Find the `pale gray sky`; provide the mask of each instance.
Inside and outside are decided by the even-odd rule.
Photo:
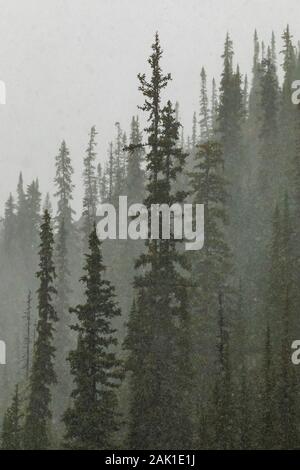
[[[199,76],[202,64],[206,68],[209,79],[214,75],[218,81],[221,69],[221,58],[225,34],[229,31],[234,42],[235,60],[239,62],[242,73],[251,71],[253,30],[257,28],[260,39],[269,42],[272,30],[276,33],[278,51],[281,47],[281,33],[288,22],[296,42],[300,10],[299,0],[0,0],[0,79],[7,84],[7,105],[0,105],[0,215],[9,192],[15,191],[19,170],[23,171],[25,183],[29,183],[32,178],[39,177],[42,191],[53,191],[54,157],[62,139],[66,139],[75,167],[75,184],[81,181],[82,161],[90,127],[95,124],[98,131],[98,156],[101,161],[105,159],[108,142],[115,134],[114,124],[117,120],[127,130],[132,114],[137,112],[136,104],[141,104],[142,99],[137,89],[136,73],[147,71],[146,62],[155,31],[159,31],[165,55],[164,60],[165,71],[171,72],[174,79],[168,90],[169,98],[180,101],[182,122],[190,130],[193,110],[197,110],[199,91]],[[77,189],[75,195],[76,209],[80,209],[81,191]]]

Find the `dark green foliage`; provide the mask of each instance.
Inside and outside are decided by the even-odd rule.
[[[95,151],[96,143],[95,139],[97,134],[95,126],[94,125],[91,129],[89,137],[89,142],[84,161],[83,183],[84,187],[83,210],[83,221],[84,243],[84,251],[86,250],[88,243],[88,238],[93,228],[93,225],[96,219],[96,213],[98,198],[97,183],[97,179],[95,165],[96,152]]]
[[[216,417],[211,421],[215,429],[215,446],[223,448],[230,447],[231,432],[230,413],[231,379],[229,357],[230,323],[228,318],[232,318],[232,295],[229,276],[232,268],[231,254],[226,242],[224,228],[227,220],[226,205],[226,184],[222,175],[223,157],[220,144],[210,141],[199,146],[196,154],[194,171],[190,175],[190,185],[194,203],[204,203],[205,237],[205,247],[191,258],[194,288],[191,307],[193,312],[194,324],[194,342],[200,366],[204,362],[208,364],[210,371],[214,371],[214,394],[212,398],[216,407]],[[201,357],[201,349],[205,343],[208,349],[208,357]],[[198,378],[198,387],[201,388],[203,378],[201,373]],[[201,406],[207,406],[203,402]],[[200,400],[204,399],[200,396]]]
[[[57,294],[55,305],[58,317],[55,338],[55,343],[57,359],[57,365],[56,370],[58,382],[53,392],[53,415],[56,426],[59,426],[62,415],[68,402],[68,397],[71,390],[71,380],[68,366],[66,360],[69,352],[73,345],[71,334],[69,327],[70,322],[69,307],[69,298],[73,289],[78,290],[74,278],[79,271],[80,260],[78,258],[79,242],[77,233],[73,219],[74,211],[72,208],[73,192],[74,186],[72,182],[73,170],[69,151],[66,145],[65,141],[63,141],[56,157],[56,175],[54,181],[56,188],[55,196],[58,200],[57,204],[56,225],[57,231],[55,239],[55,259],[57,276],[56,283]],[[71,277],[71,271],[73,275],[73,281]]]
[[[200,100],[200,132],[201,142],[205,142],[209,140],[210,134],[210,126],[209,117],[208,100],[207,91],[206,74],[205,70],[202,66],[201,74],[200,75],[201,79]]]
[[[72,216],[74,212],[71,207],[71,202],[73,198],[73,192],[74,186],[72,183],[72,176],[74,172],[73,167],[72,169],[70,154],[65,142],[63,141],[56,157],[56,175],[54,181],[57,190],[54,196],[58,198],[57,217],[58,226],[63,220],[68,230],[72,222]]]
[[[114,351],[117,342],[112,324],[114,317],[121,314],[114,301],[114,290],[108,281],[104,279],[104,268],[99,240],[95,226],[89,238],[89,252],[86,256],[85,273],[81,279],[85,287],[85,295],[86,303],[69,310],[77,315],[77,323],[71,328],[78,333],[77,349],[70,352],[69,359],[75,387],[71,394],[72,403],[63,416],[67,431],[65,436],[66,446],[72,449],[103,449],[112,448],[114,434],[119,428],[116,390],[121,378],[120,364]]]
[[[30,387],[28,403],[25,419],[24,434],[24,445],[26,449],[44,449],[48,448],[50,444],[49,437],[49,422],[51,418],[51,386],[56,383],[56,375],[54,371],[54,363],[55,349],[53,345],[53,340],[54,324],[57,320],[56,312],[53,306],[53,295],[57,294],[54,287],[55,273],[53,261],[53,243],[54,243],[49,212],[45,211],[43,217],[42,223],[40,231],[39,270],[36,274],[40,284],[37,292],[38,298],[38,312],[37,335],[34,346],[33,360],[30,378]]]
[[[298,314],[295,302],[297,298],[297,289],[294,276],[295,270],[295,265],[291,235],[293,231],[288,198],[286,194],[281,212],[277,206],[274,214],[272,236],[270,250],[269,271],[265,304],[265,309],[267,316],[267,333],[264,366],[265,382],[265,411],[266,415],[265,424],[269,429],[267,446],[280,447],[284,449],[296,447],[298,442],[297,417],[295,403],[295,394],[296,386],[294,369],[290,359],[290,347],[293,337],[292,333]]]
[[[1,441],[1,450],[20,450],[22,445],[22,439],[21,441],[22,433],[21,424],[20,403],[19,399],[18,384],[15,388],[15,393],[14,393],[11,405],[7,410],[4,416],[2,428]]]
[[[28,219],[27,221],[28,231],[28,246],[30,246],[34,256],[38,247],[39,237],[39,230],[41,219],[40,215],[41,199],[41,194],[39,190],[39,184],[37,179],[27,186],[26,199],[28,211],[27,215]]]
[[[128,149],[127,178],[126,176],[126,191],[129,205],[135,202],[139,202],[143,200],[144,190],[144,173],[142,169],[142,164],[144,153],[144,149],[142,145],[142,136],[139,127],[139,121],[138,117],[133,116],[132,119],[131,124],[130,145]]]
[[[12,245],[15,238],[17,226],[16,228],[16,215],[15,211],[16,207],[12,194],[11,193],[5,205],[4,228],[4,247],[7,252],[10,253],[13,247]]]
[[[1,408],[3,419],[2,447],[44,449],[58,447],[62,442],[66,424],[65,445],[72,449],[130,448],[135,449],[232,449],[282,449],[299,448],[299,382],[296,368],[291,362],[291,343],[299,337],[300,273],[300,109],[291,102],[292,83],[300,74],[300,50],[287,25],[283,35],[277,62],[274,32],[268,44],[262,43],[255,30],[252,78],[245,76],[234,61],[233,45],[228,33],[225,43],[221,79],[213,80],[209,100],[207,93],[207,75],[202,67],[200,79],[200,109],[191,116],[191,135],[178,123],[185,107],[163,102],[170,75],[164,75],[161,68],[162,52],[157,34],[149,61],[151,78],[139,74],[140,88],[145,100],[142,108],[148,119],[145,134],[141,132],[138,116],[132,118],[127,138],[122,124],[115,122],[116,136],[110,145],[106,162],[96,161],[96,129],[92,127],[84,160],[82,217],[78,221],[73,212],[73,171],[69,150],[64,140],[56,158],[55,193],[57,209],[53,223],[49,216],[52,210],[49,194],[45,197],[38,279],[33,279],[37,263],[41,197],[37,179],[26,186],[21,173],[16,193],[9,196],[1,222],[0,267],[0,328],[6,334],[10,365],[0,368],[1,403],[10,403],[9,409]],[[119,195],[128,195],[128,205],[144,201],[150,213],[150,204],[197,203],[205,206],[205,243],[203,249],[185,254],[183,245],[173,239],[139,240],[105,240],[101,248],[94,227],[98,202],[112,202],[118,210]],[[118,388],[121,377],[119,358],[126,360],[127,377]],[[71,330],[70,302],[76,306],[77,322]],[[79,284],[83,253],[87,253],[83,281]],[[27,294],[35,291],[39,281],[38,303]],[[120,409],[127,425],[120,426]],[[28,306],[23,316],[25,296]],[[15,382],[22,387],[14,392]],[[125,336],[125,350],[120,349]],[[57,275],[54,280],[54,262]]]
[[[243,134],[243,130],[245,119],[245,109],[243,92],[242,87],[242,76],[238,65],[234,71],[233,58],[234,54],[233,49],[233,45],[229,35],[227,34],[224,47],[223,60],[223,69],[221,77],[219,93],[219,103],[217,123],[218,124],[216,136],[222,146],[224,165],[224,176],[229,184],[227,205],[230,212],[230,225],[227,230],[230,243],[235,259],[239,258],[243,249],[243,233],[240,233],[241,220],[243,216],[242,209],[245,205],[244,201],[243,182],[240,176],[245,170],[245,162]]]
[[[132,310],[128,326],[128,333],[125,344],[129,352],[127,368],[130,372],[130,389],[131,399],[129,439],[130,447],[136,449],[175,449],[180,447],[189,448],[193,445],[192,407],[190,406],[191,374],[189,342],[189,329],[190,319],[187,307],[187,279],[178,271],[178,266],[184,266],[184,261],[172,236],[170,240],[163,240],[161,232],[158,240],[146,240],[146,250],[137,261],[136,268],[142,267],[142,273],[137,277],[135,282],[137,301]],[[176,120],[176,112],[169,101],[165,107],[161,108],[161,92],[167,85],[171,75],[163,75],[160,64],[162,52],[157,34],[149,61],[152,74],[148,82],[144,74],[139,74],[140,88],[146,100],[142,109],[148,113],[148,127],[144,130],[147,134],[148,151],[145,156],[148,180],[146,197],[144,203],[150,212],[151,204],[171,203],[183,201],[184,193],[173,193],[177,175],[182,171],[186,156],[178,145],[179,124]]]
[[[24,345],[24,363],[25,375],[27,381],[29,377],[30,368],[31,354],[32,351],[31,349],[31,345],[32,337],[31,339],[32,317],[32,295],[30,289],[27,296],[26,309],[24,313],[24,328],[25,332]]]
[[[223,148],[225,162],[225,166],[228,170],[226,174],[230,175],[237,161],[240,144],[241,119],[243,115],[243,100],[241,88],[241,78],[239,70],[233,71],[233,48],[232,41],[227,33],[224,49],[223,57],[223,70],[220,85],[219,103],[218,128]]]

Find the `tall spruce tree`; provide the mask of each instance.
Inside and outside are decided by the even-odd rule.
[[[284,188],[288,187],[290,181],[293,177],[293,160],[298,137],[295,133],[295,123],[297,120],[297,108],[292,102],[291,96],[292,90],[292,81],[298,79],[296,63],[296,54],[290,29],[288,24],[282,35],[283,45],[281,52],[283,59],[282,67],[284,75],[282,86],[281,95],[280,120],[280,151],[282,178]]]
[[[78,238],[77,233],[73,219],[74,211],[72,207],[73,194],[74,186],[72,182],[72,177],[74,172],[71,161],[70,153],[64,140],[56,157],[56,175],[54,181],[56,187],[57,209],[56,220],[57,232],[55,239],[55,256],[57,277],[56,282],[57,293],[55,306],[58,316],[58,320],[55,337],[55,342],[57,362],[56,370],[57,376],[57,385],[53,391],[54,413],[54,419],[58,426],[62,414],[67,404],[68,397],[71,390],[71,380],[68,366],[66,361],[68,353],[73,345],[71,334],[69,327],[70,320],[69,309],[69,298],[73,288],[75,290],[74,281],[72,284],[71,273],[75,276],[79,270],[78,253]]]
[[[289,114],[288,111],[291,111],[292,106],[291,99],[291,86],[295,71],[296,63],[295,49],[292,42],[293,37],[290,32],[289,26],[288,24],[283,33],[282,37],[284,45],[281,53],[283,56],[283,63],[284,79],[282,87],[283,112]]]
[[[72,176],[74,172],[71,162],[70,153],[65,141],[63,141],[60,147],[59,152],[55,159],[56,175],[54,181],[57,190],[56,191],[55,196],[58,200],[57,205],[57,214],[56,219],[59,225],[63,220],[67,230],[70,230],[72,222],[74,212],[71,207],[71,202],[73,199],[73,195],[72,195],[74,187],[72,183]]]
[[[230,448],[232,436],[230,411],[231,407],[231,370],[229,353],[232,311],[233,307],[231,270],[232,266],[231,252],[226,242],[225,227],[228,219],[226,205],[227,192],[224,177],[222,173],[223,161],[223,154],[219,143],[209,141],[199,146],[195,159],[194,171],[190,175],[190,186],[194,204],[204,204],[205,234],[205,243],[203,249],[192,258],[192,277],[194,285],[191,308],[193,313],[193,342],[197,359],[199,363],[198,371],[202,370],[203,364],[207,364],[210,371],[214,371],[213,391],[206,388],[208,384],[203,382],[203,372],[197,376],[197,389],[206,390],[207,396],[211,395],[216,412],[215,419],[210,419],[210,426],[214,428],[215,436],[214,445],[219,448]],[[203,357],[203,349],[208,351],[207,356]],[[202,396],[198,394],[196,400],[203,400]],[[200,404],[200,408],[208,405],[204,402]],[[205,446],[205,442],[198,445]]]
[[[192,148],[195,149],[198,142],[197,127],[197,117],[196,112],[193,113],[192,130]]]
[[[242,236],[238,236],[241,226],[243,227],[241,220],[242,214],[244,191],[243,193],[240,175],[244,169],[242,125],[244,121],[244,108],[243,103],[242,80],[239,67],[234,72],[233,65],[233,44],[228,34],[227,34],[224,47],[223,60],[223,70],[220,83],[218,125],[218,134],[222,149],[224,160],[224,173],[225,177],[230,184],[228,201],[231,217],[231,223],[227,230],[233,252],[237,258],[243,251]]]
[[[43,217],[40,232],[39,270],[36,275],[40,284],[37,292],[38,298],[38,312],[37,335],[34,346],[33,360],[30,378],[30,387],[28,403],[25,419],[24,432],[24,445],[26,449],[46,449],[50,447],[49,430],[49,424],[51,417],[51,387],[56,381],[56,375],[54,371],[54,362],[55,350],[53,343],[54,324],[57,320],[56,312],[53,306],[53,296],[57,293],[54,286],[55,276],[55,270],[53,260],[53,246],[54,242],[50,214],[45,210]]]
[[[42,206],[43,211],[47,210],[52,218],[53,209],[51,200],[49,192],[47,192],[44,200],[43,207]]]
[[[123,135],[121,127],[119,122],[115,123],[117,133],[116,138],[115,144],[114,159],[114,179],[113,200],[115,207],[118,207],[119,196],[122,194],[124,188],[125,172],[124,159],[123,142],[123,138],[122,140]]]
[[[270,198],[274,193],[274,186],[278,189],[278,173],[280,168],[278,168],[278,116],[279,94],[279,86],[276,71],[276,67],[272,60],[271,49],[268,47],[267,56],[261,64],[261,73],[260,78],[261,88],[261,119],[259,137],[260,139],[259,152],[261,159],[258,178],[258,184],[261,184],[260,193],[265,190],[265,196]],[[270,164],[272,167],[272,172],[270,172]]]
[[[142,267],[142,272],[135,280],[137,302],[131,313],[125,345],[129,352],[127,368],[130,372],[130,403],[129,446],[135,449],[163,449],[190,448],[193,442],[192,409],[190,405],[191,371],[189,352],[189,314],[187,308],[187,281],[179,272],[177,266],[181,264],[182,258],[178,251],[177,244],[173,237],[167,241],[162,238],[160,217],[160,231],[158,239],[147,239],[145,253],[137,260],[136,268]],[[163,75],[160,63],[162,55],[158,34],[156,34],[149,62],[151,69],[151,77],[148,81],[145,74],[139,74],[140,89],[146,100],[141,109],[148,113],[148,127],[144,130],[148,136],[147,143],[149,149],[145,156],[148,179],[146,197],[144,202],[149,212],[152,204],[167,204],[171,206],[173,202],[182,202],[184,195],[172,192],[178,175],[182,170],[186,156],[178,146],[180,124],[176,121],[175,110],[169,101],[165,107],[161,108],[161,93],[166,87],[170,79],[170,74]]]
[[[85,287],[85,294],[86,302],[69,311],[77,314],[77,323],[71,328],[78,333],[77,349],[70,352],[69,359],[75,387],[71,394],[72,403],[63,416],[66,427],[65,443],[67,447],[73,449],[105,449],[113,447],[114,434],[119,428],[117,407],[118,403],[116,389],[121,378],[120,363],[116,357],[115,348],[117,342],[112,324],[113,318],[121,314],[115,303],[114,296],[114,290],[109,281],[104,279],[105,268],[103,264],[100,244],[95,226],[89,237],[89,252],[86,256],[85,273],[81,279]]]
[[[217,129],[218,109],[218,100],[216,83],[214,78],[213,78],[212,82],[212,86],[211,105],[211,131],[213,136],[215,137],[216,135]]]
[[[96,219],[96,214],[98,198],[97,183],[97,179],[95,165],[96,153],[95,149],[96,145],[96,137],[97,133],[94,125],[91,129],[89,137],[89,143],[86,151],[86,155],[84,159],[84,164],[83,181],[84,187],[83,210],[83,219],[84,245],[84,253],[87,249],[89,236],[93,229],[93,225]]]
[[[109,147],[109,154],[107,172],[107,178],[108,182],[107,187],[108,185],[107,192],[107,198],[109,202],[112,202],[113,198],[114,188],[114,166],[115,168],[114,159],[113,148],[113,144],[114,143],[110,142]]]
[[[26,196],[24,191],[23,178],[22,173],[20,173],[17,188],[17,213],[18,233],[22,233],[24,236],[24,230],[26,226],[27,218],[27,209]]]
[[[27,216],[26,225],[25,236],[27,236],[27,240],[25,240],[25,246],[27,246],[27,252],[25,255],[27,264],[27,268],[29,272],[34,272],[37,261],[37,253],[39,241],[39,230],[41,219],[40,211],[41,209],[41,194],[39,190],[39,183],[37,179],[27,186],[26,196]]]
[[[22,272],[27,271],[31,272],[33,266],[31,262],[32,260],[32,249],[30,235],[31,228],[30,225],[30,219],[28,215],[28,207],[26,194],[24,188],[23,178],[22,173],[20,173],[17,188],[16,222],[17,230],[16,228],[17,247],[20,258],[19,262],[20,268],[19,268]]]
[[[207,87],[206,73],[204,67],[202,67],[200,77],[201,77],[200,100],[200,118],[199,122],[200,126],[200,134],[201,142],[205,142],[209,140],[210,134],[209,110],[208,104]]]
[[[222,56],[223,60],[223,70],[220,84],[219,105],[218,126],[222,141],[225,157],[230,154],[230,150],[236,139],[234,135],[234,142],[232,139],[232,131],[234,131],[234,127],[235,117],[232,121],[233,108],[232,110],[233,94],[233,45],[228,33],[225,41],[224,52]]]
[[[257,134],[257,130],[256,126],[260,124],[259,123],[258,115],[260,107],[260,82],[261,64],[259,55],[260,51],[260,46],[258,38],[257,32],[255,29],[254,36],[254,52],[252,70],[252,80],[251,89],[249,95],[249,116],[251,128],[251,134]]]
[[[10,253],[13,247],[16,234],[16,228],[17,230],[16,221],[16,206],[11,192],[10,195],[5,205],[4,226],[4,247],[6,252]]]

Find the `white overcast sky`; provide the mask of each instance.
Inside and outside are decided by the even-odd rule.
[[[95,124],[98,131],[98,159],[104,161],[108,142],[114,137],[114,123],[118,120],[127,131],[132,114],[137,113],[137,105],[143,102],[137,88],[136,73],[147,71],[147,60],[155,31],[159,31],[164,53],[164,68],[174,76],[167,95],[172,99],[179,101],[182,121],[188,133],[191,126],[192,112],[198,108],[199,76],[202,65],[206,68],[209,80],[214,76],[219,79],[224,38],[228,30],[234,42],[235,59],[240,65],[242,73],[250,73],[253,53],[253,32],[256,27],[260,39],[269,42],[272,30],[276,33],[278,51],[281,47],[281,33],[288,22],[297,42],[300,11],[300,0],[0,0],[0,79],[5,82],[7,89],[7,104],[0,106],[0,214],[3,214],[3,205],[10,191],[15,191],[19,171],[22,170],[26,185],[34,177],[40,178],[41,190],[53,193],[54,159],[61,140],[65,139],[70,149],[75,169],[75,184],[81,181],[82,161],[90,127]],[[81,191],[77,189],[75,195],[75,209],[80,210]]]

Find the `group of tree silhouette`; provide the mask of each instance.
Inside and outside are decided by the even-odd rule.
[[[0,252],[0,330],[6,332],[8,365],[0,369],[2,430],[1,443],[3,449],[285,449],[300,447],[300,373],[291,361],[291,342],[300,335],[300,108],[291,102],[292,82],[300,77],[300,45],[295,45],[288,26],[283,33],[278,54],[274,33],[268,46],[260,42],[256,30],[254,36],[254,53],[251,80],[243,76],[235,63],[232,40],[227,33],[222,57],[223,68],[219,83],[213,77],[209,86],[204,66],[200,74],[200,99],[198,109],[191,118],[192,129],[189,136],[180,123],[180,107],[166,98],[171,75],[161,69],[162,47],[157,33],[148,60],[149,71],[138,75],[139,89],[144,101],[138,108],[145,117],[146,127],[142,130],[138,115],[131,118],[129,138],[117,121],[115,142],[110,143],[105,166],[100,164],[96,128],[92,126],[83,160],[83,202],[80,217],[74,213],[72,201],[74,189],[72,159],[66,142],[62,141],[55,160],[56,174],[54,182],[55,212],[48,193],[43,200],[37,179],[25,187],[21,173],[18,182],[16,196],[9,194],[2,224]],[[98,204],[110,201],[117,210],[119,195],[127,195],[129,204],[142,202],[150,212],[151,204],[204,204],[205,244],[200,251],[185,251],[182,241],[173,239],[123,240],[99,240],[96,229]],[[281,66],[283,79],[277,78]]]

